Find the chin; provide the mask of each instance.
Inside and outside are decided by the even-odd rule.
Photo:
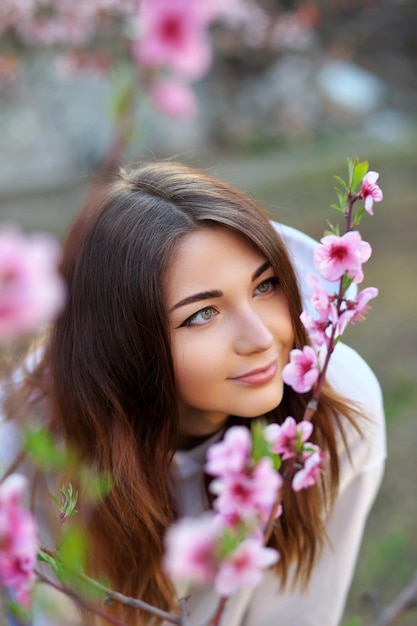
[[[246,403],[245,406],[241,407],[241,410],[237,410],[233,412],[234,414],[244,418],[254,418],[259,417],[273,410],[278,407],[282,400],[283,394],[283,390],[278,394],[275,392],[273,395],[272,393],[270,398],[265,398],[261,401],[252,403],[250,402]]]

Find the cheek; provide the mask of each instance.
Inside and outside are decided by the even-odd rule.
[[[190,341],[185,342],[177,340],[172,343],[172,351],[173,357],[175,382],[178,395],[185,400],[190,396],[197,396],[206,390],[214,379],[219,376],[219,364],[216,356],[210,346],[206,346],[200,342],[196,345]]]

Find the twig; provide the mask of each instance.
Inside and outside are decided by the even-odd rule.
[[[208,619],[210,620],[203,625],[205,626],[220,626],[220,622],[224,612],[228,598],[226,597],[221,597],[219,603],[215,612],[212,618]]]
[[[272,533],[275,526],[275,521],[278,511],[280,505],[282,500],[281,492],[275,501],[270,513],[264,532],[264,545],[267,545]]]
[[[417,570],[410,582],[387,607],[383,609],[375,625],[376,626],[389,626],[395,622],[405,611],[417,607]]]
[[[97,608],[90,605],[81,597],[68,587],[59,584],[51,580],[36,570],[35,572],[38,579],[45,584],[46,584],[72,598],[78,604],[84,609],[97,615],[106,621],[116,626],[126,626],[126,624]]]
[[[181,611],[182,620],[181,622],[181,626],[193,626],[188,618],[188,614],[187,603],[189,596],[185,597],[180,598],[179,603]]]
[[[146,611],[171,623],[180,626],[192,626],[184,621],[182,617],[162,610],[149,604],[142,600],[130,597],[106,587],[98,581],[78,572],[74,574],[81,580],[85,581],[99,590],[105,595],[107,604],[113,601],[135,609]],[[41,550],[51,556],[55,556],[53,551],[42,545]],[[65,590],[64,593],[71,595],[78,601],[80,601],[80,597],[70,590]],[[86,606],[87,610],[95,612],[97,610]],[[114,623],[122,624],[119,621]],[[48,580],[43,582],[49,582]]]
[[[140,609],[166,620],[166,621],[179,626],[191,626],[184,623],[183,617],[169,613],[138,599],[129,597],[122,594],[106,588],[96,581],[86,576],[79,576],[95,586],[99,589],[106,593],[106,603],[113,601],[117,602],[135,609]]]

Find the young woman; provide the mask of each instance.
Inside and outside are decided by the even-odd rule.
[[[246,424],[260,416],[280,424],[289,414],[301,421],[310,393],[300,395],[282,383],[281,373],[293,347],[303,347],[309,340],[299,318],[302,308],[298,279],[289,255],[293,255],[300,276],[312,269],[313,242],[297,231],[270,223],[253,201],[236,189],[201,172],[173,162],[158,162],[120,173],[91,203],[76,221],[65,245],[62,269],[69,291],[67,307],[47,336],[40,361],[25,384],[33,405],[36,401],[53,434],[77,452],[77,461],[100,473],[110,473],[114,485],[108,495],[96,504],[80,502],[78,519],[88,534],[89,574],[107,578],[114,589],[172,611],[179,597],[189,594],[190,620],[199,626],[209,619],[217,602],[213,590],[202,587],[176,588],[161,568],[164,533],[173,520],[182,515],[197,515],[210,506],[203,464],[208,445],[221,438],[230,424]],[[324,484],[297,493],[284,489],[284,513],[269,542],[282,556],[257,589],[238,592],[228,602],[222,624],[229,626],[336,626],[340,620],[367,515],[380,482],[384,458],[383,412],[379,385],[369,368],[355,352],[339,343],[331,362],[328,380],[314,418],[314,441],[330,454]],[[130,624],[149,624],[151,617],[114,604],[108,610]]]

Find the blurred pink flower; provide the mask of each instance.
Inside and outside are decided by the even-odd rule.
[[[360,196],[364,201],[364,207],[367,212],[371,215],[373,215],[373,202],[379,202],[383,200],[383,194],[380,188],[376,183],[379,177],[379,173],[373,171],[369,171],[365,176],[362,181]]]
[[[238,516],[242,520],[251,522],[258,518],[266,521],[282,486],[282,476],[273,468],[271,458],[266,457],[261,459],[250,473],[240,473],[228,475],[224,478],[214,480],[210,485],[210,491],[217,496],[213,506],[223,517]]]
[[[150,87],[150,95],[156,107],[163,112],[178,118],[194,116],[197,110],[196,98],[192,89],[187,84],[172,80],[165,80],[157,82]]]
[[[21,17],[20,21],[15,21],[14,25],[19,35],[27,42],[31,44],[52,45],[59,44],[73,46],[78,50],[89,45],[96,33],[100,33],[104,28],[109,30],[111,26],[117,25],[118,20],[124,20],[135,15],[137,11],[137,0],[90,0],[86,2],[74,2],[70,0],[49,0],[49,2],[39,2],[39,0],[5,0],[5,1],[19,6]],[[23,11],[23,5],[27,5],[27,10]]]
[[[207,33],[207,19],[208,13],[204,8],[206,3],[199,0],[142,0],[139,10],[138,25],[140,32],[138,40],[134,45],[134,55],[140,64],[146,67],[162,67],[193,79],[199,78],[205,74],[210,66],[212,55],[211,47]]]
[[[34,570],[36,562],[38,547],[37,532],[35,522],[30,512],[24,508],[21,501],[27,482],[23,476],[13,473],[0,484],[0,585],[11,590],[17,602],[25,608],[29,608],[31,597],[31,590],[35,579]]]
[[[332,282],[337,281],[346,273],[351,277],[355,283],[360,283],[363,279],[362,264],[368,260],[371,255],[372,250],[370,244],[362,240],[360,233],[357,231],[350,231],[341,236],[333,235],[324,236],[321,240],[322,245],[316,248],[314,254],[314,264],[324,278]]]
[[[261,541],[249,538],[240,543],[236,550],[227,557],[220,565],[219,570],[214,579],[214,585],[215,589],[220,596],[228,597],[241,587],[252,588],[256,586],[261,582],[264,569],[269,567],[276,563],[279,559],[279,553],[274,549],[264,547]]]
[[[308,391],[312,388],[318,377],[319,373],[318,364],[318,360],[316,352],[311,346],[304,346],[303,350],[297,349],[292,350],[290,354],[290,361],[283,369],[282,376],[285,383],[293,388],[297,393],[304,393]]]
[[[233,426],[227,430],[223,440],[210,446],[207,452],[207,462],[205,466],[205,471],[209,474],[215,476],[223,476],[243,472],[249,462],[252,443],[250,431],[246,427],[240,426]]]
[[[280,455],[284,459],[293,458],[301,449],[304,442],[308,440],[313,430],[313,426],[311,422],[304,421],[297,423],[293,417],[288,416],[282,424],[269,424],[264,430],[266,440],[270,443],[272,452]]]
[[[20,21],[25,20],[31,17],[35,10],[37,2],[37,0],[2,0],[0,4],[0,34],[8,28],[16,26]]]
[[[217,548],[222,529],[216,522],[216,517],[210,512],[198,518],[182,518],[169,527],[165,536],[165,552],[163,562],[164,569],[173,580],[193,580],[198,583],[211,583],[217,570]]]
[[[49,321],[62,309],[65,298],[64,284],[57,271],[60,254],[58,244],[49,236],[42,234],[25,235],[16,229],[8,229],[0,230],[0,340],[9,337],[38,330],[42,324]]]
[[[316,483],[317,480],[323,469],[328,456],[326,452],[322,452],[317,446],[314,446],[313,451],[304,455],[304,464],[302,469],[295,474],[292,480],[292,487],[294,491],[299,491],[308,488]]]

